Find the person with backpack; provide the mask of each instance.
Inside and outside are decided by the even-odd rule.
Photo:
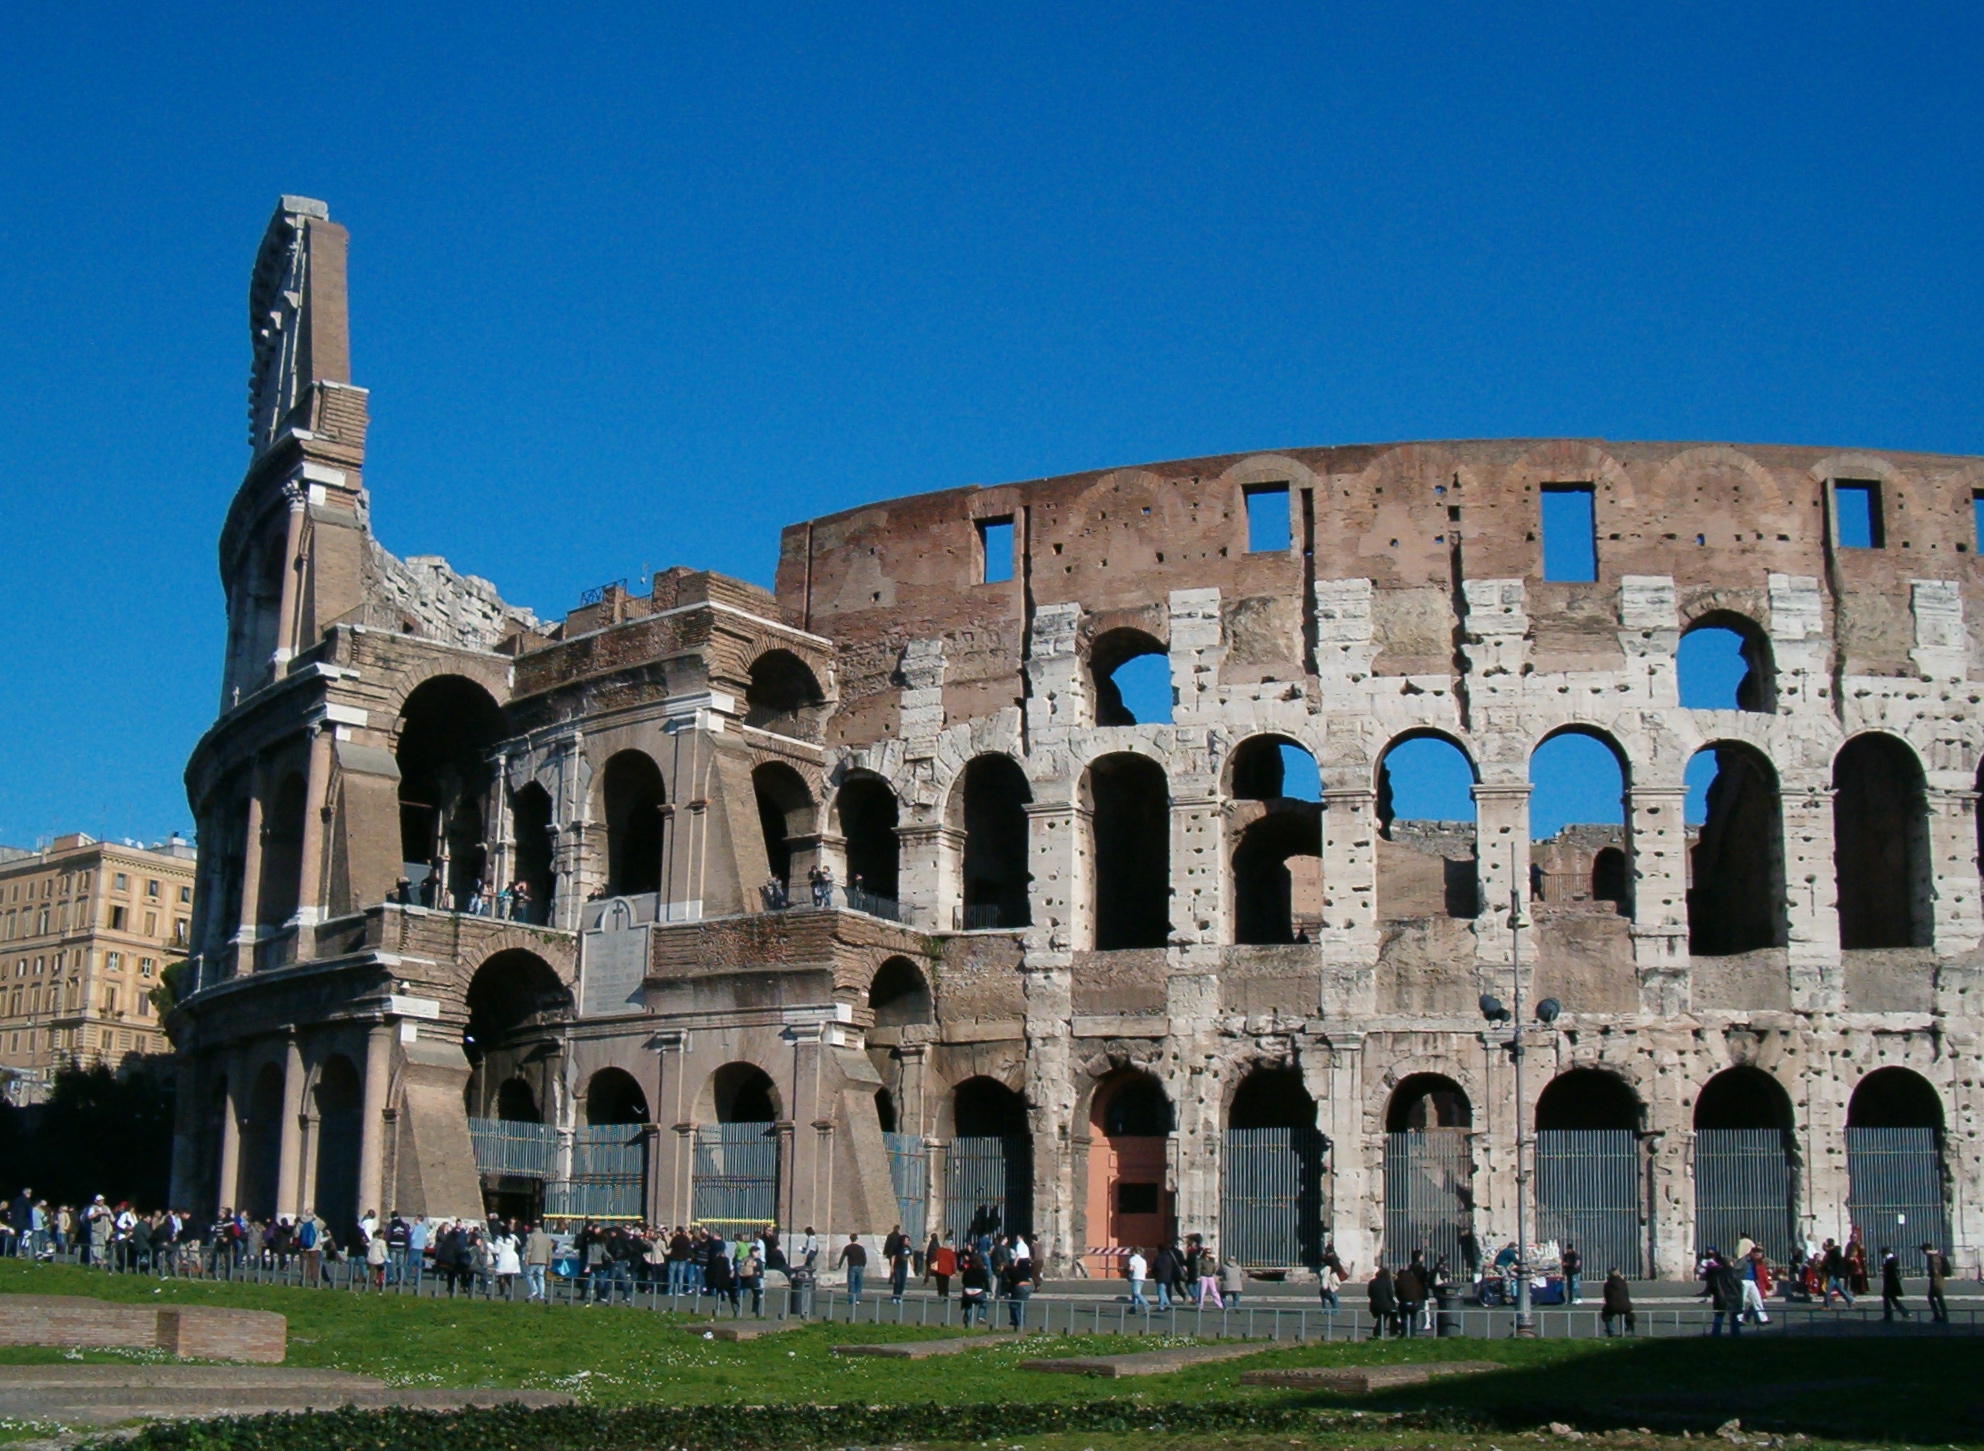
[[[1920,1247],[1927,1265],[1928,1281],[1928,1304],[1934,1323],[1948,1323],[1949,1317],[1946,1296],[1946,1281],[1952,1270],[1950,1258],[1931,1243],[1925,1243]]]
[[[296,1228],[295,1239],[302,1263],[303,1284],[307,1286],[321,1285],[321,1233],[314,1213],[305,1213]]]

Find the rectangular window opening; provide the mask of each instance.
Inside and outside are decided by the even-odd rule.
[[[1287,552],[1291,542],[1288,484],[1283,483],[1248,486],[1243,492],[1247,521],[1247,549],[1248,553],[1269,552]]]
[[[1974,548],[1984,553],[1984,490],[1973,491],[1972,500],[1974,535]]]
[[[1122,1214],[1155,1214],[1160,1212],[1161,1185],[1154,1183],[1123,1183],[1117,1184],[1117,1213]]]
[[[1879,483],[1874,481],[1834,480],[1835,541],[1842,548],[1880,548],[1885,546]]]
[[[1014,576],[1014,526],[1011,517],[996,519],[983,519],[976,522],[981,551],[981,583],[1009,582]]]
[[[1591,582],[1597,580],[1594,490],[1590,484],[1545,485],[1540,499],[1543,542],[1543,577],[1546,581]]]

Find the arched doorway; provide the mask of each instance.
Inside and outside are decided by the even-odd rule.
[[[1083,780],[1084,804],[1090,807],[1091,903],[1095,950],[1164,948],[1170,936],[1169,790],[1166,774],[1159,764],[1139,755],[1119,752],[1093,761]]]
[[[1696,1254],[1713,1247],[1729,1250],[1745,1235],[1762,1245],[1775,1262],[1783,1262],[1795,1240],[1796,1183],[1792,1136],[1794,1111],[1788,1093],[1769,1073],[1746,1064],[1722,1071],[1703,1086],[1694,1108],[1695,1156]]]
[[[810,843],[814,827],[814,802],[806,784],[796,771],[781,762],[766,762],[754,768],[751,776],[770,877],[778,883],[779,892],[766,894],[765,906],[774,909],[791,902],[794,843]]]
[[[1699,828],[1691,854],[1687,903],[1691,953],[1699,955],[1727,955],[1783,945],[1786,939],[1782,815],[1777,775],[1767,758],[1748,744],[1719,742],[1697,753],[1686,768],[1688,824]]]
[[[484,876],[482,803],[494,779],[489,754],[504,732],[501,710],[485,688],[461,676],[437,676],[422,683],[408,696],[401,713],[395,755],[401,776],[399,787],[403,873],[419,887],[421,904],[438,908],[465,907],[471,887]]]
[[[904,957],[891,957],[883,962],[871,982],[868,1001],[876,1028],[895,1028],[933,1023],[934,1019],[933,1001],[927,981],[915,963]]]
[[[814,672],[797,656],[786,649],[772,649],[758,656],[751,665],[745,697],[747,725],[778,734],[814,739],[813,722],[824,696]]]
[[[1086,1240],[1085,1254],[1091,1274],[1106,1275],[1119,1268],[1118,1250],[1141,1246],[1147,1253],[1173,1236],[1173,1220],[1169,1176],[1169,1145],[1175,1126],[1173,1107],[1159,1082],[1147,1073],[1125,1070],[1105,1079],[1093,1092],[1090,1115],[1090,1144],[1087,1157]]]
[[[342,1247],[354,1245],[357,1221],[362,1210],[379,1210],[377,1205],[362,1206],[357,1203],[362,1119],[362,1092],[359,1074],[349,1058],[335,1054],[321,1066],[313,1092],[313,1107],[316,1120],[313,1210],[328,1225]]]
[[[1283,1268],[1320,1265],[1325,1229],[1326,1198],[1323,1181],[1327,1141],[1316,1126],[1316,1105],[1297,1070],[1290,1068],[1255,1068],[1241,1083],[1228,1110],[1221,1166],[1220,1244],[1225,1254],[1247,1268]]]
[[[979,1076],[958,1083],[951,1097],[952,1137],[946,1159],[945,1188],[946,1229],[963,1244],[973,1237],[1032,1230],[1032,1150],[1026,1104],[1020,1095],[993,1078]]]
[[[1644,1273],[1645,1180],[1637,1144],[1643,1109],[1632,1088],[1623,1079],[1601,1069],[1581,1068],[1563,1072],[1546,1085],[1536,1105],[1535,1177],[1538,1238],[1577,1247],[1594,1279],[1615,1267],[1631,1279]]]
[[[845,843],[847,878],[844,889],[846,903],[850,908],[898,921],[898,881],[900,851],[898,835],[898,801],[887,783],[877,776],[861,775],[848,779],[838,790],[836,809]]]
[[[1423,1252],[1430,1266],[1442,1259],[1456,1269],[1468,1262],[1462,1239],[1472,1235],[1471,1103],[1457,1082],[1440,1074],[1423,1073],[1406,1076],[1396,1087],[1387,1105],[1384,1162],[1384,1260],[1396,1266],[1406,1264],[1414,1251]]]
[[[1096,637],[1089,650],[1095,726],[1119,726],[1170,722],[1174,701],[1165,646],[1148,633],[1132,628],[1118,628]]]
[[[777,1090],[769,1074],[753,1063],[733,1062],[716,1069],[705,1090],[697,1118],[712,1117],[715,1122],[701,1122],[695,1131],[692,1189],[693,1220],[722,1233],[727,1239],[760,1230],[778,1219],[779,1152],[776,1125],[779,1115]]]
[[[1471,793],[1477,777],[1472,761],[1453,740],[1433,733],[1412,733],[1390,742],[1379,761],[1376,774],[1376,810],[1379,832],[1376,848],[1377,913],[1381,921],[1475,917],[1478,910],[1477,810]]]
[[[257,921],[265,931],[281,927],[297,912],[300,896],[307,791],[303,775],[292,772],[286,777],[269,802],[263,820],[261,872],[259,883]]]
[[[557,1026],[573,1012],[572,994],[547,962],[527,950],[513,949],[492,955],[476,972],[465,995],[470,1017],[462,1048],[472,1068],[465,1095],[472,1146],[488,1213],[535,1219],[545,1210],[559,1163],[556,1127],[544,1120],[556,1117],[562,1060]]]
[[[511,911],[514,919],[537,925],[548,925],[551,921],[556,882],[553,864],[556,829],[549,795],[543,786],[532,780],[512,795],[512,829],[514,840],[514,881],[521,883],[529,896],[513,904]]]
[[[1935,1087],[1919,1074],[1902,1067],[1884,1067],[1867,1074],[1856,1087],[1849,1104],[1846,1133],[1849,1183],[1848,1214],[1850,1226],[1862,1229],[1872,1250],[1883,1244],[1892,1245],[1912,1273],[1926,1273],[1919,1246],[1926,1242],[1949,1254],[1949,1184],[1942,1153],[1943,1105]]]
[[[665,790],[660,769],[643,750],[625,750],[610,757],[603,772],[602,795],[607,834],[607,888],[609,895],[632,896],[660,892],[662,875]]]
[[[976,756],[967,764],[954,799],[956,819],[950,824],[963,828],[961,928],[968,930],[1029,926],[1029,831],[1026,807],[1033,797],[1023,770],[1015,760],[1001,753]]]
[[[277,1207],[284,1087],[282,1070],[272,1064],[266,1064],[256,1073],[248,1100],[246,1117],[240,1128],[236,1207],[254,1218],[266,1220],[275,1214]]]
[[[604,1068],[593,1074],[582,1095],[584,1123],[573,1130],[569,1178],[552,1183],[546,1194],[546,1213],[559,1217],[622,1221],[642,1219],[646,1188],[649,1109],[646,1094],[633,1075],[620,1068]]]
[[[1836,879],[1840,944],[1845,949],[1886,948],[1931,945],[1931,919],[1928,840],[1923,771],[1914,751],[1897,737],[1871,732],[1848,741],[1835,759],[1833,776]]]

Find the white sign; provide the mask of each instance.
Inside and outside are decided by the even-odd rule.
[[[636,922],[633,910],[625,901],[615,899],[601,912],[598,929],[583,934],[581,1017],[623,1014],[642,1005],[642,984],[648,968],[650,926]]]
[[[389,1012],[403,1017],[432,1020],[438,1020],[441,1015],[441,1003],[437,1000],[399,995],[389,995],[388,1006]]]

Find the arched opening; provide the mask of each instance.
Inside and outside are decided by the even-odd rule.
[[[898,1131],[898,1115],[893,1094],[885,1088],[876,1092],[875,1099],[878,1125],[886,1137],[896,1135]],[[894,1146],[891,1144],[892,1158]]]
[[[625,750],[610,757],[602,774],[603,813],[607,829],[607,888],[609,895],[628,896],[660,892],[662,870],[664,783],[659,768],[643,750]]]
[[[1952,1185],[1943,1150],[1944,1108],[1936,1088],[1920,1074],[1897,1065],[1876,1069],[1863,1077],[1851,1096],[1845,1132],[1849,1181],[1847,1229],[1859,1227],[1873,1248],[1891,1244],[1912,1273],[1926,1273],[1920,1245],[1929,1244],[1950,1253],[1949,1212]]]
[[[1539,1238],[1577,1247],[1594,1276],[1616,1268],[1630,1277],[1639,1277],[1644,1268],[1646,1205],[1637,1134],[1644,1113],[1637,1095],[1623,1079],[1605,1070],[1585,1068],[1566,1071],[1548,1083],[1536,1102],[1535,1175]]]
[[[284,1083],[282,1071],[273,1064],[266,1064],[256,1073],[248,1099],[246,1117],[240,1128],[236,1207],[254,1218],[266,1220],[274,1216],[277,1206]]]
[[[1382,920],[1395,921],[1436,917],[1473,918],[1478,910],[1474,768],[1465,753],[1452,741],[1439,735],[1417,734],[1402,737],[1389,745],[1378,762],[1376,808],[1379,827],[1376,868],[1378,912]]]
[[[1472,1107],[1465,1092],[1454,1080],[1436,1073],[1410,1074],[1396,1085],[1386,1107],[1384,1235],[1383,1258],[1392,1265],[1404,1265],[1414,1252],[1423,1252],[1430,1267],[1442,1260],[1451,1268],[1464,1266],[1463,1236],[1471,1236],[1472,1166],[1468,1140]]]
[[[1033,797],[1020,764],[1003,753],[975,756],[966,766],[959,791],[964,842],[963,858],[962,927],[968,930],[1029,926],[1029,834],[1026,807]]]
[[[776,1222],[780,1168],[776,1127],[779,1103],[771,1076],[754,1064],[734,1061],[717,1069],[706,1088],[702,1114],[713,1114],[716,1122],[703,1124],[695,1130],[691,1212],[696,1222],[717,1230],[729,1240]]]
[[[1590,892],[1593,901],[1612,904],[1623,913],[1628,908],[1628,877],[1625,853],[1621,848],[1608,846],[1597,851],[1592,858]]]
[[[1736,613],[1717,611],[1691,622],[1678,643],[1676,660],[1680,704],[1685,708],[1734,710],[1767,713],[1775,710],[1775,675],[1768,638],[1755,622]]]
[[[1598,852],[1615,850],[1625,866],[1624,800],[1626,783],[1623,757],[1610,739],[1582,728],[1570,728],[1547,737],[1532,753],[1528,772],[1532,787],[1530,806],[1532,894],[1540,907],[1588,909]],[[1619,913],[1623,903],[1613,898],[1612,909]]]
[[[648,1102],[640,1085],[632,1074],[616,1067],[597,1071],[588,1082],[584,1102],[585,1119],[589,1126],[631,1125],[649,1122]]]
[[[329,1225],[342,1246],[354,1245],[357,1220],[362,1209],[376,1209],[380,1206],[361,1206],[357,1203],[362,1116],[362,1093],[360,1076],[349,1058],[336,1054],[322,1065],[313,1092],[313,1104],[317,1118],[313,1210]]]
[[[1787,934],[1783,855],[1783,822],[1777,777],[1768,759],[1748,744],[1722,742],[1703,749],[1690,760],[1684,777],[1689,789],[1685,821],[1697,831],[1689,853],[1688,914],[1691,952],[1700,956],[1726,955],[1785,945]]]
[[[893,1028],[934,1022],[934,1009],[930,989],[922,971],[906,957],[891,957],[883,962],[871,982],[868,999],[875,1026],[879,1028]]]
[[[1094,640],[1090,649],[1090,666],[1094,697],[1094,717],[1097,727],[1171,722],[1173,702],[1168,655],[1163,644],[1145,632],[1127,627],[1105,632]]]
[[[1893,736],[1871,732],[1848,741],[1835,759],[1833,772],[1835,855],[1840,943],[1846,950],[1930,945],[1931,922],[1926,809],[1922,768],[1912,748]]]
[[[264,816],[257,921],[265,929],[281,926],[294,916],[299,906],[307,791],[303,774],[294,771],[285,776],[268,803]]]
[[[1234,941],[1240,944],[1274,945],[1313,940],[1322,923],[1322,846],[1320,780],[1315,761],[1306,750],[1284,737],[1253,736],[1235,751],[1230,770],[1234,804],[1228,816],[1236,835],[1231,853],[1234,895]]]
[[[1774,1077],[1754,1066],[1738,1065],[1718,1074],[1702,1087],[1694,1106],[1696,1233],[1698,1253],[1712,1247],[1730,1250],[1745,1235],[1762,1245],[1775,1262],[1784,1260],[1795,1237],[1795,1165],[1793,1155],[1793,1107],[1790,1097]]]
[[[514,949],[494,954],[477,969],[466,993],[469,1021],[462,1046],[472,1068],[467,1097],[471,1118],[503,1117],[497,1097],[500,1087],[514,1078],[523,1081],[538,1106],[552,1103],[559,1044],[552,1025],[568,1018],[573,1009],[572,994],[549,965],[529,951]]]
[[[951,1095],[953,1137],[945,1165],[946,1228],[962,1245],[979,1236],[1032,1231],[1032,1152],[1026,1105],[1020,1095],[993,1078],[978,1076],[959,1083]]]
[[[1222,1155],[1220,1232],[1224,1253],[1248,1268],[1317,1267],[1320,1263],[1325,1230],[1324,1166],[1327,1142],[1316,1126],[1317,1107],[1297,1070],[1290,1068],[1255,1068],[1242,1081],[1229,1107]]]
[[[512,795],[512,814],[515,858],[515,884],[520,884],[525,895],[513,901],[511,912],[514,919],[540,925],[550,923],[555,885],[553,862],[556,831],[550,798],[544,787],[533,780]]]
[[[484,876],[481,805],[492,783],[491,751],[505,733],[500,707],[482,686],[458,676],[437,676],[422,683],[408,697],[402,710],[395,753],[401,777],[399,789],[403,873],[420,888],[422,904],[443,908],[466,904],[472,886]]]
[[[814,830],[814,800],[804,781],[793,768],[778,762],[766,762],[754,768],[751,776],[770,875],[780,886],[779,896],[788,900],[792,884],[792,860],[795,843],[810,837]]]
[[[801,735],[807,712],[823,704],[824,694],[813,671],[797,655],[786,649],[772,649],[760,655],[751,665],[745,699],[747,725],[787,735]]]
[[[543,1122],[543,1114],[532,1085],[522,1076],[513,1076],[499,1083],[496,1098],[496,1116],[500,1121],[539,1124]]]
[[[844,782],[838,791],[837,808],[846,851],[848,902],[851,907],[892,918],[896,916],[898,891],[899,845],[897,833],[898,803],[886,782],[873,775],[855,775]]]
[[[1150,1249],[1171,1239],[1173,1230],[1168,1158],[1169,1141],[1175,1127],[1173,1107],[1159,1082],[1147,1073],[1123,1069],[1096,1086],[1091,1103],[1088,1168],[1086,1235],[1090,1273],[1108,1273],[1117,1263],[1111,1249],[1135,1247]]]
[[[1084,802],[1089,806],[1094,944],[1097,951],[1165,947],[1170,935],[1169,791],[1165,771],[1153,761],[1132,753],[1107,754],[1090,765],[1083,781]]]

